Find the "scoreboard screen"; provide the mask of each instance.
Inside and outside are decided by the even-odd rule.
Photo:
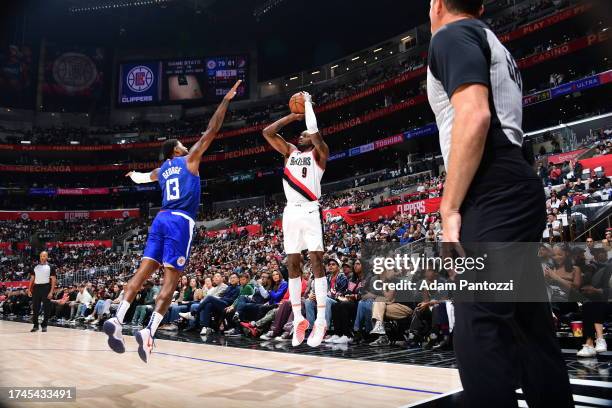
[[[244,82],[238,89],[236,99],[243,99],[248,98],[248,60],[246,56],[232,56],[228,57],[212,57],[176,59],[154,62],[120,63],[119,88],[119,105],[146,104],[163,104],[176,103],[191,104],[214,103],[220,101],[236,81],[240,79]]]
[[[211,57],[206,59],[207,86],[211,93],[211,100],[220,100],[229,90],[238,79],[246,82],[248,75],[248,65],[246,56],[234,56],[232,57]],[[242,85],[238,88],[237,97],[242,98],[247,97],[247,86]]]

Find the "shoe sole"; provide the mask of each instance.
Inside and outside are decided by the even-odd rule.
[[[125,352],[125,345],[123,341],[119,340],[114,337],[115,329],[115,325],[108,321],[106,321],[103,326],[103,331],[108,337],[107,343],[110,348],[117,353],[121,354]]]
[[[135,335],[135,338],[139,346],[138,350],[138,354],[142,361],[146,363],[149,361],[147,361],[148,359],[147,354],[144,348],[144,340],[139,330]]]

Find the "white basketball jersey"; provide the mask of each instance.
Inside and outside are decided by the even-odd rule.
[[[324,171],[317,163],[314,154],[314,149],[308,152],[301,152],[297,149],[292,151],[285,165],[283,177],[283,185],[286,198],[288,203],[301,203],[318,201],[321,194],[321,181]]]

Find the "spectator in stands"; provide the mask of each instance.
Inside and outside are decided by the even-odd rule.
[[[246,272],[241,272],[239,279],[240,291],[238,296],[231,305],[227,306],[225,310],[225,314],[228,318],[228,322],[225,326],[227,329],[235,325],[233,317],[236,312],[238,305],[246,302],[246,299],[250,298],[254,295],[255,291],[255,283],[251,281],[250,273]]]
[[[344,295],[348,287],[348,279],[346,275],[340,271],[340,261],[335,257],[330,257],[327,263],[327,274],[328,292],[326,300],[326,305],[317,305],[314,291],[311,291],[308,297],[305,301],[305,306],[306,318],[312,328],[316,315],[316,307],[326,307],[326,313],[327,327],[331,329],[331,309],[333,304],[337,302],[338,297]]]
[[[379,335],[378,339],[369,344],[372,346],[385,346],[391,344],[384,325],[385,318],[389,320],[400,320],[408,318],[413,314],[413,310],[410,306],[412,302],[401,299],[394,290],[384,291],[383,299],[379,298],[374,302],[372,309],[372,316],[373,328],[369,334]],[[387,272],[390,276],[389,282],[398,284],[403,280],[407,280],[408,278],[392,271]]]
[[[124,294],[123,285],[118,283],[114,283],[112,293],[111,295],[110,314],[113,315],[117,312],[116,311],[124,297]]]
[[[228,287],[225,283],[221,274],[217,272],[213,276],[212,281],[213,287],[207,290],[206,289],[206,294],[202,293],[203,297],[201,301],[190,305],[190,312],[185,312],[179,313],[179,316],[188,321],[188,329],[194,329],[199,326],[199,313],[197,312],[203,304],[204,300],[209,297],[213,297],[220,298],[224,294]]]
[[[187,312],[194,299],[195,293],[198,289],[197,284],[197,279],[194,277],[190,279],[184,274],[181,279],[179,291],[176,300],[172,302],[170,307],[164,318],[163,324],[158,328],[161,330],[177,330],[178,326],[174,322],[178,319],[181,312]],[[208,277],[211,287],[212,283]]]
[[[260,339],[265,340],[287,341],[291,339],[293,327],[293,313],[291,303],[287,301],[288,297],[288,292],[286,292],[284,301],[279,306],[274,316],[274,320],[272,323],[269,331],[260,337]],[[304,268],[303,270],[301,282],[301,299],[302,305],[310,288],[312,285],[312,276],[309,269]]]
[[[605,322],[610,292],[610,280],[612,276],[612,265],[609,261],[607,251],[602,248],[594,248],[593,251],[594,258],[592,264],[593,268],[589,269],[585,269],[583,285],[580,291],[586,298],[582,305],[583,319],[583,336],[585,339],[585,343],[577,353],[577,357],[594,357],[598,353],[602,353],[607,351],[607,345],[603,333],[603,323]]]
[[[57,319],[62,322],[64,318],[69,316],[68,307],[69,298],[70,294],[70,288],[59,288],[57,292],[54,297],[51,301],[52,309],[52,314]]]
[[[552,169],[550,171],[549,176],[549,180],[552,185],[556,185],[561,183],[562,182],[561,175],[562,174],[561,169],[558,165],[552,165]]]
[[[76,318],[82,317],[87,309],[89,308],[93,299],[92,295],[90,294],[85,285],[81,284],[79,287],[79,292],[76,297],[75,301],[71,302],[70,307],[71,309],[70,320],[73,324]]]
[[[543,233],[542,237],[544,241],[552,242],[556,242],[561,240],[562,224],[553,213],[548,214],[548,219],[547,223],[546,228]]]
[[[572,258],[570,252],[569,246],[558,244],[553,247],[552,258],[553,263],[552,267],[544,265],[544,275],[551,291],[551,299],[553,310],[558,317],[577,310],[575,302],[582,298],[579,293],[580,288],[582,285],[582,276],[580,268],[573,265]]]
[[[199,320],[202,327],[200,334],[205,336],[212,333],[211,320],[214,315],[220,320],[224,313],[225,309],[235,301],[240,292],[239,279],[237,273],[232,273],[229,279],[229,283],[221,297],[217,297],[208,295],[199,305],[199,307],[194,311],[199,314]]]
[[[111,293],[107,292],[104,284],[99,284],[98,289],[96,293],[95,300],[95,305],[92,313],[84,320],[87,322],[91,322],[92,326],[98,324],[100,318],[106,313],[110,310],[111,297]]]
[[[154,307],[156,299],[160,289],[158,281],[155,285],[152,281],[147,281],[145,284],[144,302],[136,307],[131,323],[133,327],[142,327],[144,321],[148,314],[152,312]]]
[[[23,316],[27,314],[30,310],[29,303],[30,305],[29,297],[26,293],[26,290],[16,290],[9,293],[6,300],[3,305],[3,313],[12,316]]]
[[[344,270],[343,273],[349,277],[347,289],[343,295],[337,297],[337,302],[332,304],[331,312],[334,330],[334,335],[327,339],[326,343],[343,344],[351,343],[354,337],[353,326],[361,291],[365,282],[365,278],[361,262],[358,258],[352,265],[348,262],[343,263]]]
[[[450,347],[450,340],[449,321],[446,302],[449,296],[448,292],[444,290],[432,289],[420,291],[421,299],[415,309],[415,316],[411,323],[410,328],[411,337],[408,339],[414,342],[424,342],[425,338],[429,338],[422,348],[429,350],[445,349]],[[427,282],[428,286],[435,282],[443,285],[446,281],[436,270],[429,268],[425,270],[422,280],[416,286],[421,287],[422,282]],[[425,328],[425,333],[421,330]]]

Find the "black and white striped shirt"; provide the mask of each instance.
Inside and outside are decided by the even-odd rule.
[[[52,271],[50,264],[39,264],[34,267],[32,274],[35,276],[34,284],[46,284],[50,283],[50,276],[56,276],[55,271]]]
[[[482,21],[475,19],[464,19],[446,25],[435,33],[430,43],[428,59],[427,84],[428,100],[435,115],[439,133],[440,146],[447,169],[449,160],[454,109],[450,101],[455,91],[463,85],[470,84],[481,84],[488,87],[491,121],[481,164],[474,178],[473,184],[489,184],[512,183],[534,177],[535,173],[530,171],[521,149],[523,140],[522,121],[522,79],[515,60],[491,30]]]

